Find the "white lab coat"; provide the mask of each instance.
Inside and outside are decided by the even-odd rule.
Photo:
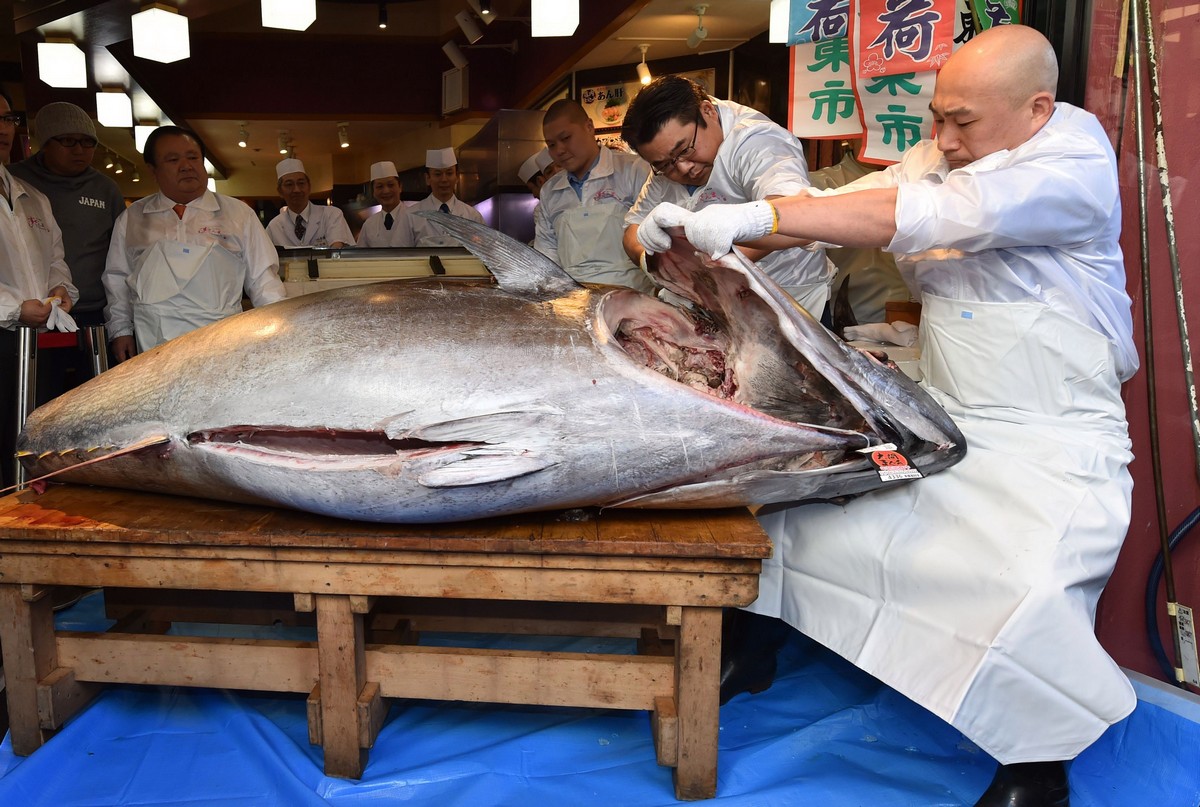
[[[295,235],[296,215],[286,206],[268,223],[267,232],[271,241],[276,245],[283,248],[315,247],[322,248],[340,242],[348,246],[354,244],[354,239],[345,217],[340,208],[330,206],[314,205],[310,202],[300,215],[304,217],[305,225],[304,239],[297,239]]]
[[[462,247],[462,243],[447,233],[444,228],[423,217],[413,215],[412,224],[417,247]],[[482,215],[472,206],[458,199],[455,194],[446,203],[450,214],[484,224]],[[438,211],[443,203],[431,194],[408,209],[411,214],[420,211]]]
[[[65,263],[61,232],[53,216],[48,199],[38,191],[15,178],[0,163],[0,179],[8,193],[11,206],[0,199],[0,327],[12,330],[19,322],[21,303],[31,299],[44,299],[50,289],[61,285],[66,288],[72,303],[78,300],[79,292],[72,283],[70,273]]]
[[[756,110],[733,102],[709,98],[718,111],[723,140],[717,152],[707,184],[689,191],[687,187],[665,176],[650,175],[625,219],[627,225],[640,225],[658,203],[671,202],[689,210],[699,210],[713,204],[734,204],[760,200],[768,197],[796,195],[811,187],[804,150],[795,136]],[[820,249],[792,248],[771,252],[756,263],[807,310],[819,318],[828,299],[834,270]]]
[[[412,247],[416,245],[413,220],[402,201],[391,211],[380,210],[365,221],[360,231],[356,246],[370,248],[395,247]],[[390,230],[385,227],[385,217],[389,211],[393,217],[393,224]]]
[[[570,275],[580,282],[628,286],[653,295],[658,287],[628,257],[623,247],[624,219],[650,173],[649,165],[638,156],[601,147],[597,161],[588,174],[579,193],[570,185],[568,171],[559,171],[543,185],[539,197],[543,215],[535,218],[536,229],[535,248],[555,261]]]
[[[778,615],[953,724],[1001,763],[1071,759],[1136,705],[1131,685],[1093,635],[1095,607],[1127,530],[1132,483],[1127,468],[1131,455],[1119,385],[1137,369],[1119,238],[1120,212],[1114,157],[1099,123],[1089,113],[1061,103],[1051,121],[1024,145],[950,172],[931,141],[917,145],[899,164],[862,180],[865,186],[897,185],[897,233],[889,248],[910,285],[923,293],[921,370],[928,388],[956,420],[969,445],[964,461],[930,478],[863,496],[843,506],[807,505],[759,513],[777,549],[764,568],[755,612]]]
[[[109,338],[135,334],[141,351],[183,333],[240,311],[243,291],[257,307],[287,298],[278,274],[278,255],[253,211],[238,199],[210,192],[188,203],[182,220],[174,213],[173,202],[159,192],[133,203],[116,221],[103,278],[108,301],[106,313]]]

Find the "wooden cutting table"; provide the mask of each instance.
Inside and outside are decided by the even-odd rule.
[[[31,755],[105,683],[176,685],[307,693],[310,741],[323,747],[326,774],[358,779],[386,714],[383,698],[413,698],[649,710],[658,763],[674,768],[676,796],[682,799],[711,798],[716,790],[721,607],[746,605],[756,598],[761,559],[771,554],[769,540],[744,509],[681,511],[605,511],[574,520],[552,513],[455,524],[410,527],[341,521],[296,512],[63,484],[39,496],[29,491],[0,498],[0,636],[14,753]],[[280,601],[316,624],[316,642],[162,635],[163,621],[185,621],[190,609],[219,618],[250,595]],[[626,636],[639,639],[639,654],[582,653],[416,645],[419,630]],[[139,619],[128,614],[106,633],[55,632],[49,587],[68,585],[116,588],[156,604]],[[218,592],[196,606],[196,592]],[[263,606],[268,624],[279,616]]]

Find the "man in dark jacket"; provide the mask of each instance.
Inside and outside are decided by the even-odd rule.
[[[53,214],[62,232],[65,260],[81,296],[71,312],[80,328],[104,324],[105,292],[101,280],[115,220],[125,209],[123,194],[114,181],[91,166],[98,143],[94,123],[84,110],[72,103],[56,102],[44,106],[35,117],[33,133],[40,143],[40,150],[30,157],[9,167],[11,174],[40,191],[49,199]],[[56,394],[91,377],[91,360],[83,351],[57,349],[44,352],[39,361],[39,404],[44,390]]]

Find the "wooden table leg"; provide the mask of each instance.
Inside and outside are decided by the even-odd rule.
[[[365,656],[363,614],[352,612],[351,599],[345,595],[315,595],[319,673],[321,728],[321,742],[324,753],[324,770],[326,775],[347,778],[360,778],[365,767],[368,752],[360,743],[359,718],[359,695],[365,683]]]
[[[16,584],[2,584],[0,588],[0,650],[2,654],[13,752],[22,756],[30,755],[55,733],[42,728],[38,708],[38,683],[57,666],[51,597],[36,596],[29,587]]]
[[[715,796],[716,790],[719,723],[719,686],[721,623],[721,608],[683,607],[679,639],[676,645],[676,680],[678,751],[677,765],[674,772],[676,797],[681,800],[709,799]]]

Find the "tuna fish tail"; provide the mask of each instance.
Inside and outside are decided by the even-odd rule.
[[[556,263],[538,251],[492,228],[461,217],[434,211],[420,211],[415,213],[438,224],[480,260],[496,278],[499,286],[508,291],[537,299],[553,299],[570,293],[582,287]]]

